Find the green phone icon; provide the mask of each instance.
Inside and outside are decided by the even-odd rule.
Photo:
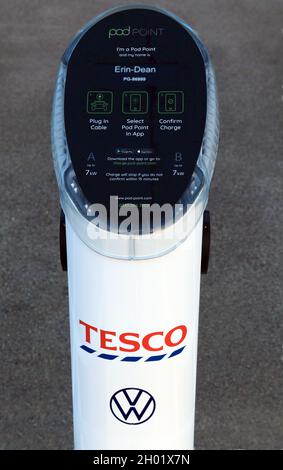
[[[166,111],[171,112],[176,112],[176,94],[174,93],[165,93],[165,107]]]
[[[133,112],[140,112],[141,110],[141,95],[139,94],[131,94],[130,97],[130,111]]]
[[[145,91],[125,91],[124,93],[123,91],[122,102],[122,112],[125,114],[146,114],[148,111],[148,93]]]
[[[184,92],[179,90],[175,91],[160,91],[158,94],[158,112],[161,114],[182,114],[184,111]]]

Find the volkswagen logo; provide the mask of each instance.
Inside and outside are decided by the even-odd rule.
[[[113,394],[110,401],[110,408],[113,415],[120,421],[129,425],[136,425],[144,423],[152,417],[156,407],[156,402],[152,395],[146,391],[138,388],[126,388],[120,390]]]

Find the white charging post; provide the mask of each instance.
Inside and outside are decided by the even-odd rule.
[[[174,15],[158,8],[135,6],[113,9],[93,19],[75,37],[61,59],[55,90],[52,123],[52,149],[62,208],[61,231],[61,261],[68,272],[75,449],[193,449],[200,280],[201,268],[206,271],[209,248],[209,221],[206,205],[218,147],[218,111],[214,73],[209,56],[198,35],[187,25]]]

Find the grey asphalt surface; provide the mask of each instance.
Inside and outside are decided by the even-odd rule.
[[[283,82],[282,52],[283,2],[278,0],[177,0],[161,1],[157,4],[172,10],[197,29],[210,50],[217,74],[221,114],[221,144],[209,203],[213,226],[212,253],[209,274],[202,279],[201,296],[195,446],[201,449],[283,449],[283,423],[282,252],[282,203],[283,199],[282,168]],[[0,449],[65,449],[73,446],[68,316],[66,275],[60,269],[58,245],[59,204],[50,151],[50,110],[55,76],[60,57],[73,34],[90,18],[115,4],[110,1],[0,0],[1,47],[0,52],[0,130],[1,246],[0,283],[1,301],[0,330]]]

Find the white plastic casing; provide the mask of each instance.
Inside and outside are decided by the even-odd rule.
[[[96,253],[80,240],[67,220],[68,274],[71,335],[73,398],[75,449],[193,449],[198,320],[202,231],[201,219],[191,234],[177,249],[164,256],[147,260],[133,261],[112,259]],[[91,343],[85,342],[85,327],[80,324],[80,320],[99,329],[115,332],[116,336],[108,335],[112,340],[107,346],[114,347],[119,345],[118,336],[126,332],[138,332],[140,339],[152,332],[164,332],[164,336],[153,338],[150,345],[157,347],[163,346],[165,334],[173,328],[183,325],[187,327],[187,336],[181,344],[173,348],[164,345],[162,351],[150,352],[141,347],[138,352],[132,353],[101,349],[99,345],[99,332],[91,332]],[[118,420],[110,411],[110,400],[113,394],[122,389],[133,387],[150,392],[156,402],[155,412],[149,420],[137,425],[128,425]],[[142,356],[138,362],[123,362],[125,356]],[[111,361],[98,356],[104,353],[119,356]],[[146,361],[150,356],[167,355],[159,361]],[[185,346],[184,350],[176,356],[168,357],[173,352]],[[95,349],[93,354],[82,349],[82,345]]]

